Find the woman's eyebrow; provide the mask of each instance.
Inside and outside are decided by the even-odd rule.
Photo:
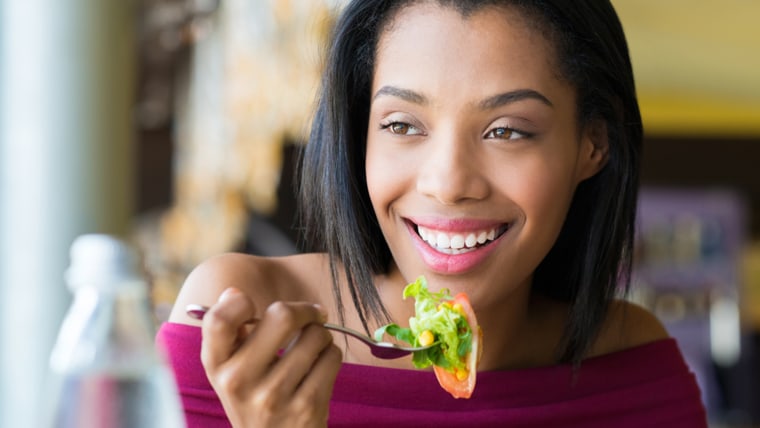
[[[378,90],[373,97],[373,101],[379,97],[384,96],[390,96],[397,97],[409,102],[422,105],[428,104],[428,99],[423,95],[412,90],[391,86],[384,86]]]
[[[478,105],[481,109],[486,110],[496,108],[511,103],[528,99],[535,99],[548,106],[553,108],[553,105],[547,97],[536,91],[531,89],[520,89],[495,95],[480,102]]]
[[[553,105],[549,99],[537,91],[530,89],[520,89],[495,95],[484,100],[478,103],[479,108],[486,110],[496,108],[500,106],[528,99],[535,99],[548,106],[553,108]],[[380,88],[373,97],[373,101],[382,96],[393,96],[409,102],[421,105],[426,105],[430,102],[426,96],[412,90],[387,85]]]

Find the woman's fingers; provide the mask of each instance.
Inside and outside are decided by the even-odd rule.
[[[279,351],[285,349],[300,333],[305,327],[311,324],[323,324],[327,318],[319,306],[305,302],[287,302],[277,301],[268,306],[251,334],[251,340],[256,342],[256,348],[263,347],[267,350]]]
[[[292,395],[285,400],[274,398],[273,402],[279,403],[279,409],[288,415],[288,426],[311,427],[326,427],[329,410],[329,403],[332,393],[334,383],[341,364],[342,352],[334,345],[329,345],[320,353],[309,371]],[[258,395],[264,401],[274,397],[263,395]],[[266,407],[261,406],[262,413],[266,413]]]
[[[253,303],[239,291],[232,289],[224,292],[218,303],[210,308],[203,320],[203,333],[202,360],[210,381],[219,394],[229,413],[234,413],[244,419],[243,413],[271,421],[277,419],[293,421],[308,414],[320,420],[326,418],[330,394],[334,380],[340,366],[342,354],[332,342],[332,335],[321,325],[327,318],[319,306],[303,302],[274,302],[263,313],[257,314]],[[258,317],[254,327],[246,329],[246,323],[253,317]]]
[[[326,349],[332,345],[332,336],[323,326],[316,324],[311,324],[304,329],[278,361],[271,368],[266,382],[270,384],[271,389],[277,391],[283,398],[292,396],[306,377],[313,374],[316,363]]]
[[[292,404],[294,412],[306,418],[326,424],[327,420],[330,400],[334,384],[342,362],[342,351],[332,343],[319,355],[308,376],[304,378],[293,397]]]
[[[256,309],[252,301],[237,289],[231,288],[224,291],[220,296],[217,303],[210,308],[204,317],[202,327],[203,347],[202,345],[201,359],[206,369],[216,367],[227,361],[237,350],[241,343],[245,338],[241,336],[241,332],[245,330],[245,323],[255,315]]]

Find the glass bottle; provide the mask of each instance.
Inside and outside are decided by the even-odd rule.
[[[66,273],[66,282],[75,298],[63,322],[50,359],[50,389],[53,395],[44,425],[50,428],[98,428],[157,427],[165,428],[184,427],[185,421],[174,377],[155,344],[155,325],[148,296],[148,286],[136,251],[124,242],[110,235],[89,234],[78,237],[71,246],[71,264]]]

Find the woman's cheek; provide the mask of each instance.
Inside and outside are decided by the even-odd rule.
[[[520,206],[526,217],[527,223],[541,229],[535,232],[545,236],[547,240],[552,240],[557,236],[563,225],[574,191],[574,187],[571,182],[561,170],[555,166],[545,165],[523,174],[521,184],[513,195],[514,202]]]
[[[369,145],[366,158],[366,178],[369,195],[376,212],[383,210],[382,205],[388,201],[391,197],[392,193],[396,191],[396,186],[393,175],[397,175],[401,172],[393,166],[389,155],[380,150],[373,149],[372,145]]]

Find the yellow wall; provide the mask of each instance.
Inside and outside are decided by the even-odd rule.
[[[760,1],[747,0],[611,0],[620,16],[628,37],[645,127],[649,135],[701,135],[718,136],[760,135],[760,5]]]

